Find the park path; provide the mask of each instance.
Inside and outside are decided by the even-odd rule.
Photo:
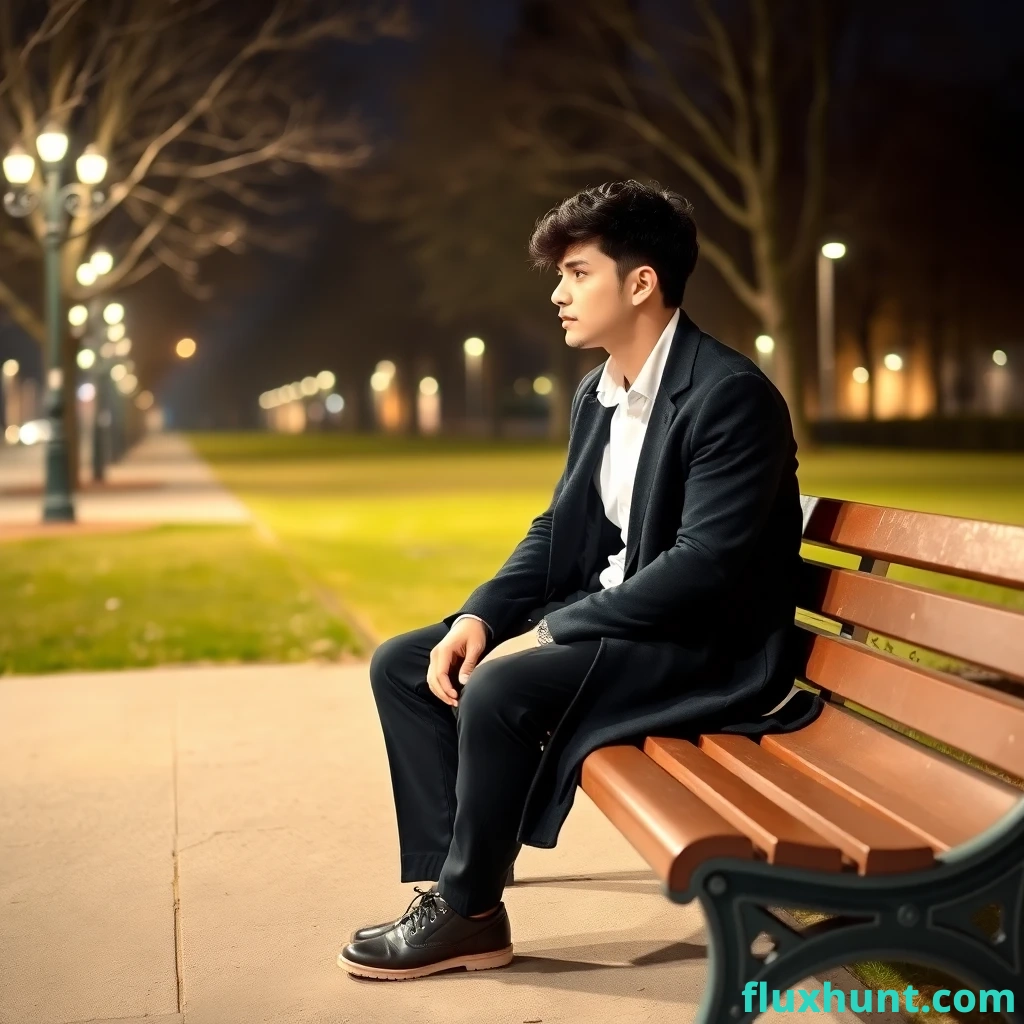
[[[354,928],[399,914],[415,893],[399,880],[397,834],[386,753],[363,663],[346,665],[182,667],[120,672],[0,678],[0,1016],[1,1024],[169,1024],[420,1022],[426,1024],[638,1021],[693,1021],[706,973],[704,921],[697,905],[675,906],[662,896],[655,875],[581,791],[554,850],[524,847],[517,864],[517,883],[505,891],[517,957],[507,968],[473,974],[459,971],[403,984],[351,978],[336,965],[335,956]],[[853,982],[839,970],[827,976],[837,988]],[[820,1015],[853,1024],[853,1014]]]
[[[354,928],[399,914],[413,897],[412,885],[399,883],[397,832],[387,758],[364,662],[334,665],[179,666],[144,670],[0,678],[0,1024],[198,1024],[418,1022],[517,1024],[522,1022],[693,1021],[706,976],[704,921],[698,906],[670,904],[646,864],[581,791],[554,850],[523,849],[516,866],[517,882],[505,892],[517,957],[507,968],[476,974],[454,972],[404,984],[351,978],[336,965],[335,956]],[[79,530],[117,528],[154,522],[243,522],[251,518],[177,434],[151,435],[112,470],[108,488],[78,494]],[[42,449],[0,448],[0,539],[63,529],[39,525]],[[838,970],[826,976],[840,989],[855,983]],[[855,1024],[853,1014],[821,1015]]]
[[[180,433],[150,433],[127,453],[121,462],[108,468],[108,480],[102,485],[88,485],[75,495],[76,516],[79,526],[89,528],[159,523],[240,523],[252,521],[250,511],[217,480],[209,466],[199,458]],[[0,531],[5,535],[24,535],[33,531],[48,531],[48,535],[70,529],[65,526],[41,523],[45,446],[0,445]]]

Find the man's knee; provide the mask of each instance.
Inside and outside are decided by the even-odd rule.
[[[376,690],[380,687],[388,684],[395,677],[400,665],[408,663],[410,642],[408,634],[404,633],[395,635],[379,644],[372,653],[369,666],[369,675],[372,689]]]
[[[503,664],[504,659],[495,659],[477,667],[472,672],[459,697],[459,717],[461,722],[495,718],[508,704],[508,690],[502,683],[502,677],[508,670],[507,663]]]

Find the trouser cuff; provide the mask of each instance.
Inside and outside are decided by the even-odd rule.
[[[423,880],[437,881],[444,863],[447,857],[447,851],[403,854],[400,856],[401,883]]]

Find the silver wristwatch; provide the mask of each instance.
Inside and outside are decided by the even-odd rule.
[[[537,626],[537,636],[540,644],[549,644],[555,642],[549,630],[546,618],[542,618]]]

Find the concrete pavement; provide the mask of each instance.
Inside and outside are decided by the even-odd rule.
[[[706,972],[704,920],[697,904],[676,907],[662,897],[652,871],[581,791],[554,850],[524,847],[516,866],[517,883],[505,891],[517,958],[506,968],[472,974],[457,971],[405,983],[350,978],[334,961],[353,928],[400,914],[415,894],[399,877],[397,836],[387,759],[364,663],[352,665],[235,666],[1,678],[0,686],[0,1024],[66,1024],[139,1021],[196,1024],[393,1022],[522,1024],[526,1022],[693,1021]],[[849,974],[828,973],[834,985],[852,984]],[[820,1016],[854,1023],[853,1013]]]
[[[178,522],[199,523],[242,523],[252,519],[247,507],[218,482],[209,466],[198,457],[181,435],[173,433],[149,434],[118,463],[109,467],[105,484],[87,487],[75,494],[76,520],[83,525]],[[41,523],[45,445],[0,445],[0,528],[23,528]]]

